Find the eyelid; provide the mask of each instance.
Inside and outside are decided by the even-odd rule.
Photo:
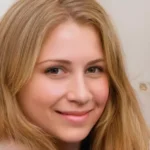
[[[65,68],[63,66],[59,65],[53,65],[46,68],[48,69],[45,69],[45,74],[47,70],[54,69],[54,68],[61,69],[64,73],[67,72]]]
[[[100,69],[104,71],[105,69],[105,67],[101,65],[92,65],[94,66],[90,66],[85,70],[88,70],[90,68],[96,68]]]
[[[48,70],[55,68],[61,69],[64,73],[69,72],[71,71],[72,73],[72,69],[65,66],[61,64],[51,64],[48,66],[47,67],[44,72],[46,72]],[[94,65],[90,65],[86,68],[85,73],[89,68],[93,68],[91,67],[99,69],[103,71],[107,70],[106,69],[104,65],[100,64],[96,64]]]

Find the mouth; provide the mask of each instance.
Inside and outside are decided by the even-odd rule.
[[[86,111],[55,111],[60,114],[65,115],[78,116],[83,116],[90,112],[90,110]]]
[[[88,120],[89,114],[92,110],[87,110],[89,111],[56,111],[57,115],[58,114],[65,119],[70,122],[75,123],[82,123],[86,122],[87,118]]]

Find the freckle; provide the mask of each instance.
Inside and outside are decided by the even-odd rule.
[[[148,88],[146,84],[144,83],[140,83],[139,86],[140,90],[145,91],[147,91]]]

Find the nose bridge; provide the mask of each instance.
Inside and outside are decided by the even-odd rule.
[[[90,99],[91,98],[91,94],[89,90],[88,84],[85,79],[84,74],[79,74],[75,76],[74,77],[72,80],[72,91],[75,99],[79,101],[84,102]]]

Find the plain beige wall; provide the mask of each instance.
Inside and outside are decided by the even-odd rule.
[[[103,6],[112,18],[113,22],[117,29],[122,43],[125,55],[126,63],[127,70],[132,84],[137,94],[137,96],[145,118],[148,124],[150,125],[150,0],[98,0]],[[16,0],[0,0],[0,18],[4,13],[11,5]]]
[[[131,82],[136,92],[138,99],[139,97],[139,102],[146,120],[150,127],[150,0],[98,0],[100,4],[104,5],[103,6],[109,14],[113,21],[114,26],[115,25],[119,35],[124,51],[127,71]]]

